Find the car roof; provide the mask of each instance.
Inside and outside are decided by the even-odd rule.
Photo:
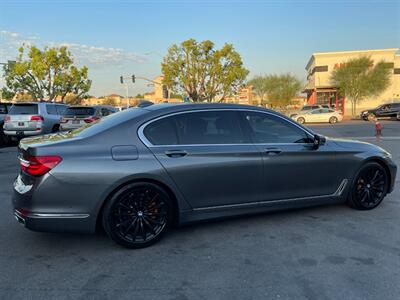
[[[179,111],[195,110],[210,109],[246,109],[251,110],[268,111],[279,114],[278,112],[268,109],[255,106],[238,104],[216,103],[163,103],[161,104],[156,104],[149,106],[141,108],[142,109],[150,111],[164,112]]]

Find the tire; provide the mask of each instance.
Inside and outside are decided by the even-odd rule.
[[[126,185],[120,189],[109,199],[104,208],[102,223],[105,230],[109,237],[119,244],[127,248],[136,249],[150,246],[160,240],[172,223],[172,204],[168,193],[158,186],[154,184],[145,182],[139,182]]]
[[[329,122],[330,124],[334,124],[338,122],[338,121],[337,117],[333,117],[335,116],[331,117],[330,116]]]
[[[55,133],[60,131],[60,126],[61,125],[58,124],[54,125],[52,129],[52,133]]]
[[[389,183],[389,178],[387,173],[383,166],[378,163],[374,162],[368,162],[362,166],[355,177],[348,195],[348,199],[347,203],[353,208],[360,210],[369,210],[374,208],[378,206],[382,201],[386,195],[388,189]]]
[[[305,123],[305,119],[303,117],[299,117],[297,120],[298,123],[300,124],[304,124]]]

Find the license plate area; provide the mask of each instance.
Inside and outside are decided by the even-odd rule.
[[[22,127],[25,126],[25,122],[18,122],[18,126]]]
[[[80,121],[78,120],[72,120],[72,124],[80,124]]]

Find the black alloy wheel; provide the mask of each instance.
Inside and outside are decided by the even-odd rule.
[[[103,225],[108,235],[117,243],[128,248],[142,248],[150,246],[159,240],[168,228],[172,220],[171,204],[168,194],[162,189],[156,185],[149,183],[135,183],[125,186],[115,194],[105,206],[103,214]]]
[[[387,192],[388,186],[388,175],[385,169],[379,164],[375,162],[369,162],[364,165],[359,171],[356,177],[352,187],[351,194],[349,200],[349,204],[353,207],[357,209],[363,210],[367,210],[372,209],[376,207],[381,203]]]

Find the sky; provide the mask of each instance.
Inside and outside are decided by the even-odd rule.
[[[400,0],[373,1],[365,0],[298,0],[251,0],[247,1],[209,0],[142,1],[126,0],[0,0],[0,63],[16,57],[18,47],[23,43],[40,47],[68,45],[78,66],[86,65],[89,69],[89,77],[93,81],[90,95],[100,96],[115,93],[125,95],[125,90],[118,80],[121,75],[134,75],[153,78],[161,74],[161,61],[170,46],[190,38],[213,41],[218,49],[225,43],[231,43],[241,55],[245,66],[250,72],[248,78],[261,74],[277,74],[291,72],[304,82],[306,76],[305,67],[312,53],[321,52],[387,48],[400,48]],[[144,80],[139,80],[134,84],[129,85],[129,94],[134,95],[152,90]],[[0,86],[5,84],[1,78]]]

